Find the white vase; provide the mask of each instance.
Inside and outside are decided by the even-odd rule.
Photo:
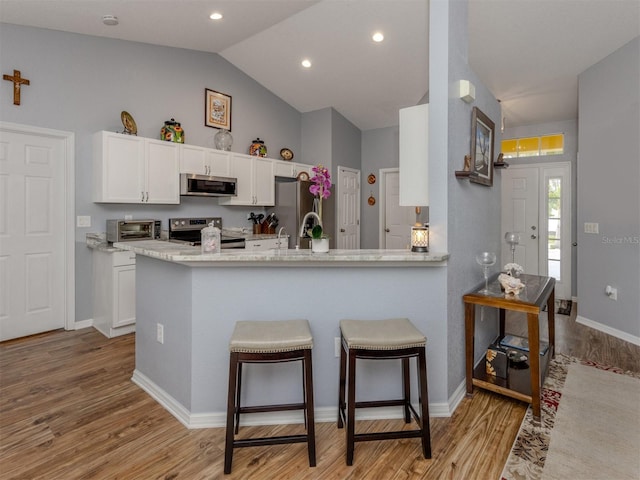
[[[321,238],[319,239],[312,239],[311,242],[312,252],[315,253],[328,253],[329,251],[329,239],[327,238]]]

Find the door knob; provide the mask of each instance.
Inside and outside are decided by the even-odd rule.
[[[532,234],[530,238],[532,239],[536,239],[538,237],[534,234]]]
[[[390,229],[389,228],[385,228],[385,232],[388,233],[390,232]]]
[[[531,230],[535,230],[534,231],[536,230],[536,226],[531,226]]]
[[[341,233],[344,233],[346,230],[342,228],[340,230]]]

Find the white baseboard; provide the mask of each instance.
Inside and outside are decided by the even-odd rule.
[[[74,330],[78,330],[91,327],[93,326],[93,319],[85,319],[87,320],[76,321],[74,324]]]
[[[135,369],[131,380],[146,392],[186,427],[190,429],[209,428],[226,427],[226,411],[218,412],[190,413],[185,407],[159,387],[141,372]],[[303,417],[301,412],[274,412],[256,413],[243,417],[242,424],[247,425],[263,425],[294,424],[303,423]],[[450,417],[464,395],[464,381],[454,393],[448,403],[429,403],[429,417]],[[383,407],[379,408],[358,409],[356,419],[361,420],[398,419],[403,417],[402,410],[396,407]],[[314,413],[316,423],[337,422],[337,407],[316,408]]]
[[[576,318],[576,322],[600,331],[633,344],[640,346],[640,337],[635,336],[611,327],[607,325],[602,324],[578,315]]]

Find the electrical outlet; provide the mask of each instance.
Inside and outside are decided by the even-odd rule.
[[[341,350],[341,346],[340,337],[335,337],[334,340],[334,353],[336,358],[339,358],[340,356]]]
[[[129,214],[125,214],[124,217],[124,219],[125,221],[129,221],[133,219],[133,215]]]
[[[164,342],[164,327],[162,324],[158,323],[157,325],[157,329],[156,333],[157,341],[158,343],[163,344]]]
[[[91,227],[91,216],[79,216],[81,215],[77,216],[77,227],[80,228],[84,228]]]
[[[617,301],[617,288],[614,288],[609,285],[607,285],[606,289],[605,287],[605,292],[608,297],[612,300]]]

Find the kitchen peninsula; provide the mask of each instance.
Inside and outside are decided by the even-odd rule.
[[[310,250],[226,251],[216,254],[200,254],[200,248],[159,241],[140,241],[113,244],[118,248],[136,253],[136,364],[133,380],[189,428],[224,426],[228,376],[228,341],[237,320],[270,320],[305,318],[309,320],[314,338],[313,360],[317,421],[334,421],[337,413],[338,381],[338,362],[335,338],[339,336],[339,321],[344,318],[369,319],[408,317],[427,337],[427,355],[430,403],[435,414],[447,404],[446,381],[446,319],[424,299],[433,295],[446,296],[446,253],[412,253],[407,250],[332,250],[327,254],[313,254]],[[250,365],[242,375],[251,378],[243,392],[247,406],[261,401],[275,403],[301,399],[297,370],[299,365]],[[365,363],[359,376],[367,384],[357,388],[364,398],[384,395],[391,391],[401,392],[400,375],[391,375],[382,382],[366,375],[373,367]],[[260,423],[283,423],[300,420],[293,413],[275,420],[267,415],[256,420]],[[375,366],[395,372],[400,364]],[[378,410],[377,415],[390,415]]]

